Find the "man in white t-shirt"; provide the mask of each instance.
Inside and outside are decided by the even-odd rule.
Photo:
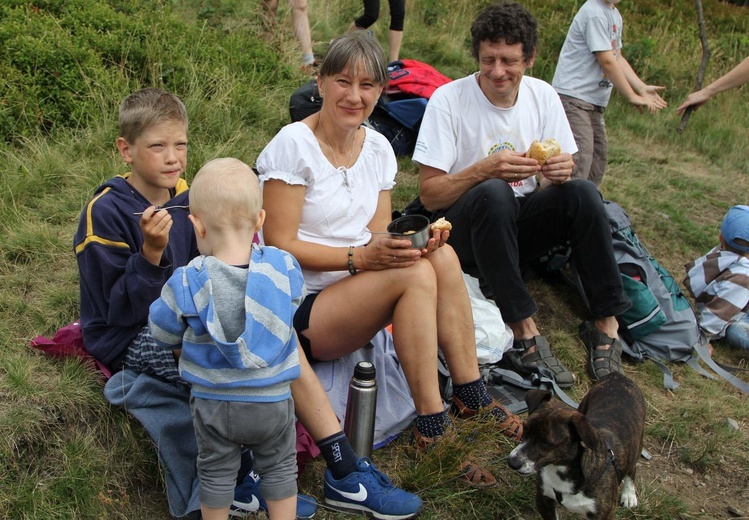
[[[420,166],[420,196],[424,205],[438,216],[444,216],[454,225],[448,241],[458,253],[463,270],[483,281],[515,336],[514,349],[505,355],[519,371],[531,372],[543,369],[552,373],[560,386],[570,387],[575,379],[558,361],[533,320],[537,308],[522,279],[521,266],[543,255],[556,246],[568,244],[573,248],[571,257],[579,273],[594,319],[580,325],[580,335],[590,353],[589,369],[594,380],[612,371],[620,371],[621,345],[615,316],[631,306],[623,291],[611,243],[610,228],[600,196],[594,184],[586,180],[571,180],[575,142],[558,95],[548,83],[525,75],[525,70],[533,65],[537,41],[536,19],[520,4],[502,2],[487,6],[472,23],[472,51],[479,64],[479,72],[440,87],[431,97],[423,119],[413,158]],[[564,152],[542,165],[524,155],[533,141],[554,137]],[[537,189],[537,174],[544,189]]]

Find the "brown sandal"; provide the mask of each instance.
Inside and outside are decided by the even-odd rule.
[[[479,414],[484,415],[491,413],[491,410],[498,409],[500,413],[496,416],[496,426],[503,435],[511,440],[518,442],[522,441],[523,429],[523,422],[520,417],[512,413],[495,399],[488,405],[479,409],[472,409],[465,406],[460,399],[453,395],[452,399],[453,403],[452,411],[457,417],[467,419],[475,416]]]
[[[496,486],[497,482],[496,478],[490,473],[476,464],[470,461],[466,461],[460,465],[461,476],[470,487],[479,488],[488,488]]]
[[[487,470],[469,460],[460,464],[460,478],[468,485],[475,488],[487,488],[497,486],[497,479]],[[449,439],[453,439],[454,435],[449,429],[444,436],[436,437],[424,437],[414,425],[412,432],[413,440],[419,450],[427,451],[432,448],[437,441],[441,438],[447,437]]]

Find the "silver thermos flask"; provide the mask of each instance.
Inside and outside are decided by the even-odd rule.
[[[362,361],[356,365],[349,387],[344,424],[344,431],[358,457],[366,457],[371,458],[373,445],[377,395],[376,373],[374,365],[370,362]]]

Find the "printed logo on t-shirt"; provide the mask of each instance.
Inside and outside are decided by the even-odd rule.
[[[512,143],[505,141],[498,143],[491,147],[488,152],[487,156],[497,153],[502,152],[500,151],[508,149],[514,151],[515,151],[515,147]]]

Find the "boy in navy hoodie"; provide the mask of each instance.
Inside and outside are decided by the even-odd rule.
[[[126,97],[121,104],[119,114],[120,137],[116,141],[121,158],[132,168],[130,172],[112,178],[99,187],[82,212],[74,242],[80,281],[80,318],[86,350],[114,372],[127,368],[155,375],[172,383],[183,384],[172,353],[155,346],[147,328],[149,305],[158,298],[163,286],[177,267],[185,265],[199,253],[187,210],[187,183],[182,177],[186,167],[188,118],[184,104],[173,94],[154,88],[145,88]]]
[[[185,416],[175,412],[182,407],[179,396],[184,396],[184,408],[189,419],[188,385],[180,375],[174,353],[156,345],[148,326],[149,305],[160,297],[162,288],[177,268],[187,265],[199,252],[192,224],[188,218],[188,185],[182,177],[186,167],[188,118],[184,103],[175,95],[156,88],[145,88],[126,97],[120,105],[117,147],[122,158],[130,167],[130,172],[113,177],[98,188],[82,212],[73,244],[79,269],[81,321],[85,350],[116,373],[126,368],[136,374],[149,374],[182,390],[174,390],[163,398],[172,408],[160,410],[156,426],[149,421],[150,414],[138,414],[136,401],[127,401],[126,406],[143,424],[156,443],[166,468],[167,489],[177,490],[168,496],[172,513],[177,517],[186,514],[199,515],[190,498],[195,492],[197,448],[194,441],[172,434],[184,425],[175,418]],[[268,508],[260,494],[260,482],[255,472],[247,470],[251,460],[248,452],[238,473],[243,480],[236,489],[234,517]],[[303,497],[298,514],[302,518],[311,517],[317,508],[312,497]],[[177,474],[177,468],[192,468],[188,473]],[[180,463],[175,457],[185,458]]]

